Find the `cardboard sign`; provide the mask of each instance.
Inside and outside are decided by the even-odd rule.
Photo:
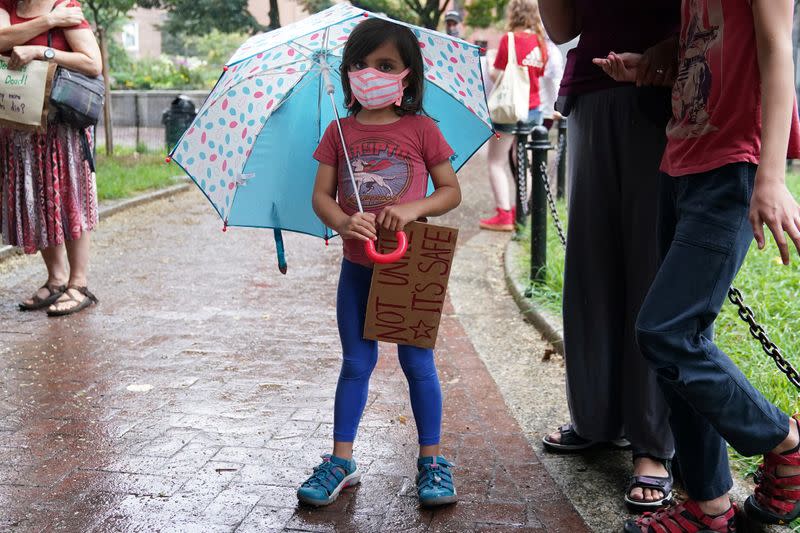
[[[390,264],[376,264],[373,271],[363,338],[433,349],[436,340],[458,234],[457,229],[420,222],[413,222],[404,227],[409,239],[408,251],[400,261]],[[381,229],[378,247],[378,252],[385,253],[394,249],[397,243],[394,234]]]
[[[19,70],[12,70],[7,67],[9,58],[0,56],[0,124],[17,129],[40,131],[46,130],[49,98],[52,81],[56,66],[52,63],[43,61],[33,61]]]

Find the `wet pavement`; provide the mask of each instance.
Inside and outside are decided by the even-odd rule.
[[[322,240],[296,235],[285,236],[290,273],[283,277],[276,268],[271,231],[234,229],[222,234],[220,221],[196,190],[110,217],[95,234],[91,287],[103,303],[85,313],[64,319],[49,319],[42,313],[22,314],[15,303],[42,283],[39,260],[20,256],[0,264],[0,531],[585,531],[587,527],[537,457],[450,304],[443,320],[436,353],[444,395],[443,451],[458,466],[454,468],[461,502],[433,512],[419,509],[414,488],[416,436],[405,380],[391,346],[383,346],[354,452],[365,473],[360,486],[346,490],[334,505],[318,510],[298,506],[294,491],[331,445],[333,399],[340,357],[334,305],[340,248],[336,240],[327,249]],[[465,206],[444,221],[462,226],[462,244],[475,234],[475,219],[488,191],[479,158],[460,175],[467,192]]]

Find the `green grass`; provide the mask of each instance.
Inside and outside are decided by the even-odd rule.
[[[107,157],[98,151],[97,162],[97,181],[98,197],[99,201],[126,198],[144,191],[163,188],[175,183],[174,177],[183,174],[177,166],[165,163],[164,156],[152,153],[138,154],[131,150],[118,153],[111,157]]]
[[[765,328],[769,336],[781,349],[784,355],[796,368],[800,368],[800,333],[796,326],[800,321],[800,306],[796,305],[800,298],[800,258],[792,248],[792,263],[788,266],[781,265],[778,251],[770,237],[767,247],[762,252],[753,244],[745,262],[733,284],[743,292],[746,303],[752,307],[757,319]],[[745,324],[738,318],[735,308],[727,300],[716,323],[716,339],[721,347],[739,366],[747,377],[767,398],[789,414],[798,411],[798,392],[777,369],[773,361],[764,354],[759,344],[751,337]],[[545,282],[534,286],[534,299],[545,308],[560,315],[564,252],[558,239],[552,221],[548,219],[548,256]],[[731,457],[735,467],[744,474],[752,474],[761,458],[745,458],[732,451]],[[529,271],[530,235],[528,231],[521,237],[524,249],[520,259],[523,273]],[[796,198],[800,198],[800,175],[788,175],[787,184]],[[564,201],[558,203],[562,219],[566,222]]]

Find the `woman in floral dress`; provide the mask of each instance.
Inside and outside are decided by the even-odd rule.
[[[98,223],[97,194],[91,159],[91,132],[56,122],[49,122],[46,133],[33,133],[0,126],[0,228],[3,242],[21,248],[29,255],[40,251],[47,270],[47,282],[29,298],[19,304],[21,310],[47,309],[49,315],[65,315],[79,311],[98,301],[87,288],[87,281],[91,232]],[[91,76],[100,75],[102,66],[99,48],[77,0],[0,0],[0,54],[8,58],[8,68],[18,70],[33,60],[54,61],[57,65]],[[48,33],[53,43],[48,45]]]

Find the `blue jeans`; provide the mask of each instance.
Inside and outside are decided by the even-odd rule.
[[[726,494],[732,486],[725,440],[741,454],[748,456],[762,454],[772,449],[785,439],[789,430],[789,418],[757,391],[728,357],[713,341],[713,326],[730,286],[744,259],[753,238],[748,212],[755,179],[756,165],[738,162],[704,173],[677,178],[663,177],[659,228],[662,263],[640,311],[636,327],[640,349],[657,374],[657,380],[671,409],[670,424],[675,439],[677,459],[689,497],[696,500],[709,500]]]
[[[378,359],[377,341],[364,339],[363,334],[367,304],[373,270],[344,259],[342,265],[337,294],[337,320],[343,354],[343,359],[336,392],[334,411],[334,440],[342,442],[353,442],[368,398],[369,379]],[[442,416],[442,398],[440,384],[432,350],[406,345],[398,345],[399,362],[409,385],[411,405],[418,431],[418,441],[421,446],[439,444]]]
[[[538,108],[529,109],[529,114],[527,120],[518,122],[515,124],[506,124],[492,123],[495,131],[508,134],[515,134],[519,132],[528,133],[536,126],[542,124],[542,114]]]

